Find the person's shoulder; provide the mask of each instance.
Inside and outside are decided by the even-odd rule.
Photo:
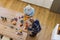
[[[37,19],[33,22],[35,23],[39,23],[39,20]]]

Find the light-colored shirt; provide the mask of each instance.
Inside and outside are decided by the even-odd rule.
[[[33,16],[34,14],[34,8],[28,5],[28,7],[27,5],[24,9],[24,13],[30,16]]]

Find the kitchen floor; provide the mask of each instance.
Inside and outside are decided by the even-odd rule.
[[[35,37],[34,38],[27,36],[27,39],[25,40],[51,40],[51,34],[54,27],[57,23],[60,23],[60,14],[51,12],[52,11],[48,11],[50,10],[42,7],[41,7],[31,4],[31,6],[35,8],[35,13],[34,18],[37,18],[40,22],[42,29],[40,33],[37,33],[39,34]],[[18,12],[22,12],[23,14],[23,8],[26,6],[28,6],[26,5],[30,3],[26,3],[19,0],[0,0],[0,7],[8,8],[9,9],[14,10]],[[13,14],[14,14],[14,13],[13,12]]]

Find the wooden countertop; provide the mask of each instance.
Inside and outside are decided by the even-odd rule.
[[[23,32],[23,35],[17,35],[16,33],[16,29],[15,29],[17,26],[13,26],[16,27],[13,29],[8,26],[12,26],[11,25],[10,19],[15,17],[18,12],[19,17],[21,14],[22,13],[11,10],[1,7],[0,8],[0,16],[7,17],[8,19],[7,18],[8,22],[5,23],[0,20],[0,34],[7,36],[14,39],[15,40],[26,40],[27,34],[26,32]],[[13,13],[14,13],[14,14],[13,15]],[[19,14],[20,14],[20,15],[19,16]],[[1,19],[1,18],[0,17],[0,19]]]
[[[16,30],[15,29],[11,29],[10,27],[2,25],[1,23],[0,26],[0,34],[2,34],[9,37],[14,39],[17,40],[25,40],[27,36],[27,33],[23,32],[23,35],[18,35],[16,34]]]

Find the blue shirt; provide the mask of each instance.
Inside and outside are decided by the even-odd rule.
[[[28,30],[35,32],[33,33],[38,33],[41,29],[41,28],[40,24],[38,20],[35,20],[32,24],[32,28],[28,28]]]

